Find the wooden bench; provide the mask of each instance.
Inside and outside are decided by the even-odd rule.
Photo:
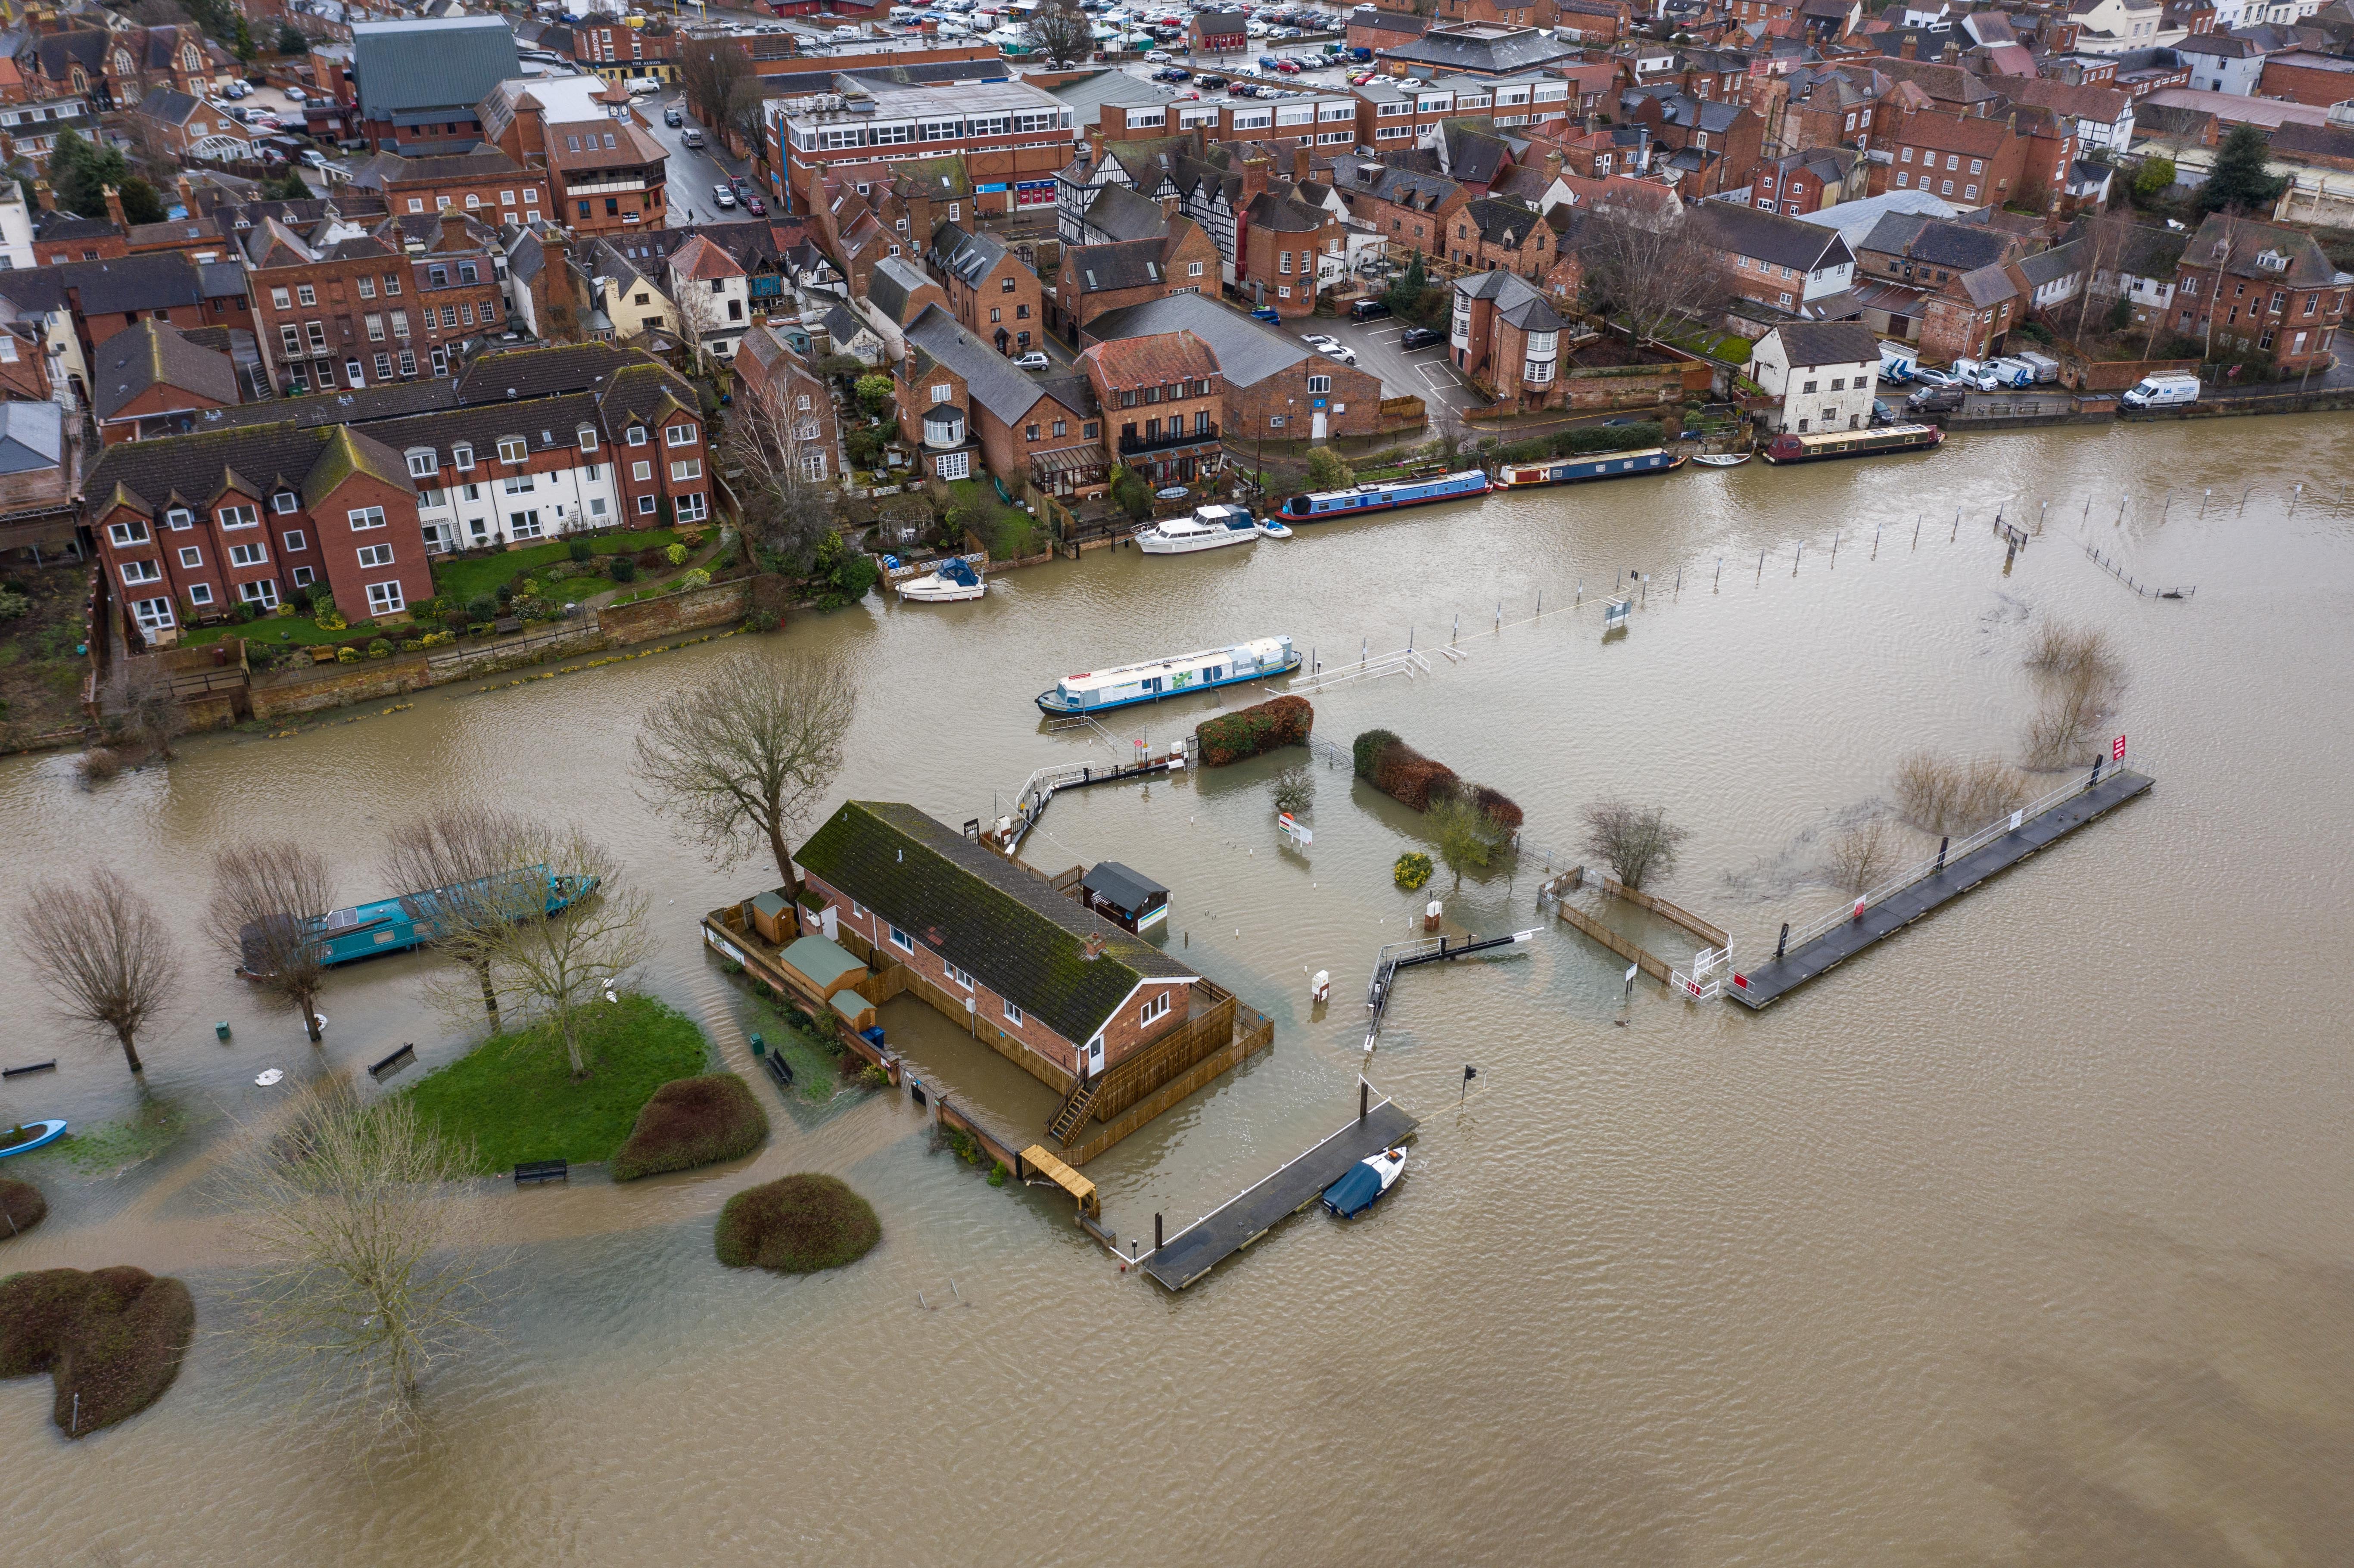
[[[367,1069],[373,1079],[380,1083],[416,1061],[415,1047],[412,1043],[405,1044],[393,1053],[373,1065]]]
[[[0,1078],[12,1078],[21,1075],[53,1070],[57,1067],[56,1058],[46,1061],[16,1067],[0,1069]]]
[[[568,1163],[563,1160],[517,1162],[514,1168],[514,1181],[517,1186],[547,1181],[568,1181]]]
[[[790,1087],[794,1082],[792,1069],[779,1053],[771,1051],[759,1058],[780,1089]]]

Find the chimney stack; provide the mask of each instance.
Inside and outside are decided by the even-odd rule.
[[[1100,957],[1105,948],[1104,938],[1098,933],[1089,933],[1085,940],[1081,957],[1084,961],[1093,961]]]
[[[1562,176],[1565,162],[1563,153],[1555,151],[1546,153],[1543,161],[1543,175],[1548,187]]]
[[[1941,51],[1940,58],[1943,63],[1952,65],[1957,63],[1960,51],[1957,41],[1949,35]]]
[[[1901,42],[1899,58],[1912,60],[1917,58],[1918,48],[1918,34],[1907,32]]]
[[[1292,176],[1295,184],[1308,182],[1312,176],[1312,149],[1309,138],[1303,137],[1294,145]]]
[[[101,186],[104,200],[111,221],[120,229],[128,228],[118,188],[111,185]]]
[[[176,188],[182,203],[192,219],[198,216],[193,184],[185,174],[176,179]]]
[[[1240,172],[1242,176],[1242,199],[1246,203],[1267,191],[1271,163],[1263,154],[1255,154],[1242,160]]]
[[[46,178],[35,181],[35,192],[37,203],[39,209],[46,212],[57,210],[57,207],[51,187]]]

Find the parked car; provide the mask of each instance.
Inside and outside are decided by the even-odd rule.
[[[742,198],[742,204],[746,211],[754,216],[767,216],[767,208],[762,199],[758,196],[748,192]]]
[[[1148,62],[1165,65],[1171,62],[1174,58],[1164,50],[1155,50],[1147,53],[1145,58]]]
[[[1253,319],[1268,323],[1280,323],[1280,314],[1274,307],[1262,306],[1254,309],[1249,313]]]
[[[1229,87],[1229,79],[1219,75],[1206,75],[1200,78],[1197,84],[1203,90],[1218,90]]]
[[[1913,379],[1925,387],[1943,387],[1954,382],[1956,378],[1947,371],[1915,364],[1912,373]]]
[[[289,86],[284,90],[284,95],[290,102],[302,103],[307,101],[307,96],[304,90],[299,87]]]
[[[315,169],[325,169],[328,165],[328,161],[324,154],[316,148],[303,150],[300,155],[300,162]]]
[[[1352,321],[1363,322],[1389,317],[1392,313],[1385,302],[1376,298],[1356,301],[1351,307],[1350,313]]]
[[[1949,413],[1960,411],[1967,403],[1967,388],[1960,384],[1950,382],[1945,385],[1920,387],[1906,398],[1906,406],[1909,412],[1915,414]]]
[[[1885,401],[1875,397],[1871,422],[1873,426],[1886,425],[1893,422],[1896,417],[1893,408]]]
[[[684,122],[683,111],[678,108],[674,107],[665,110],[663,117],[665,125],[673,128],[681,127]]]
[[[1264,71],[1275,69],[1278,64],[1278,58],[1271,56],[1263,55],[1258,58],[1257,62],[1258,69]]]
[[[1026,371],[1044,371],[1051,368],[1052,362],[1044,352],[1033,350],[1017,357],[1013,362],[1017,368]]]
[[[724,184],[714,186],[715,199],[718,207],[724,209],[733,209],[737,205],[737,199],[731,187]]]
[[[1439,331],[1417,326],[1408,328],[1401,337],[1400,345],[1402,350],[1409,351],[1446,344],[1447,334]]]
[[[690,127],[684,132],[681,140],[683,145],[691,149],[701,150],[706,145],[706,139],[700,128]]]

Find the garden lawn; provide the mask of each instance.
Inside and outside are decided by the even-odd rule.
[[[793,1026],[780,1011],[764,1001],[757,1003],[754,1023],[769,1050],[784,1057],[795,1075],[794,1090],[804,1101],[817,1106],[830,1102],[839,1086],[839,1059],[812,1037]]]
[[[586,1011],[585,1053],[591,1071],[586,1081],[573,1083],[561,1039],[548,1024],[495,1036],[407,1090],[423,1121],[449,1139],[473,1141],[479,1173],[501,1174],[521,1161],[557,1159],[577,1163],[607,1161],[630,1136],[642,1107],[663,1083],[705,1072],[710,1051],[694,1021],[652,998],[631,995],[616,1004],[597,1002]]]
[[[257,645],[313,645],[341,642],[367,634],[351,630],[331,630],[321,628],[314,620],[298,616],[262,617],[242,626],[234,622],[188,630],[182,638],[183,646],[206,645],[231,636],[243,637]],[[388,630],[383,633],[397,641],[403,637],[418,635],[429,627],[410,630],[406,626]]]
[[[949,487],[957,503],[970,509],[975,520],[971,526],[992,559],[1018,559],[1044,548],[1044,524],[1027,513],[1001,500],[992,485],[971,480],[950,482]]]
[[[436,596],[462,602],[476,596],[493,592],[498,585],[523,577],[529,577],[569,557],[570,539],[567,538],[477,557],[436,560],[432,567]],[[680,535],[673,530],[661,529],[588,536],[588,542],[595,555],[610,556],[678,543]]]

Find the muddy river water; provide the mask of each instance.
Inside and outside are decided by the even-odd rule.
[[[147,1093],[183,1130],[117,1174],[37,1156],[53,1217],[0,1250],[0,1268],[131,1262],[190,1281],[201,1330],[178,1384],[145,1415],[79,1445],[48,1427],[46,1378],[0,1383],[0,1560],[58,1564],[812,1563],[2302,1563],[2345,1560],[2354,1535],[2354,1179],[2343,980],[2350,938],[2348,712],[2354,707],[2354,436],[2342,419],[2274,419],[1958,439],[1933,457],[1776,471],[1759,464],[1331,525],[1199,558],[1097,553],[1004,578],[976,606],[867,605],[742,639],[486,692],[461,687],[289,739],[203,737],[173,764],[82,792],[62,756],[0,760],[9,888],[100,861],[133,874],[179,931],[193,971],[178,1012],[151,1035]],[[748,1072],[747,999],[703,954],[695,916],[764,879],[704,864],[632,794],[629,743],[646,705],[726,653],[824,646],[865,677],[843,795],[910,800],[951,823],[991,813],[1035,767],[1115,754],[1099,736],[1046,733],[1030,699],[1064,672],[1281,631],[1331,662],[1413,641],[1466,656],[1315,698],[1323,736],[1382,726],[1522,802],[1532,842],[1572,848],[1581,805],[1614,792],[1662,803],[1692,834],[1662,892],[1733,930],[1738,955],[1840,901],[1817,874],[1826,835],[1881,797],[1907,749],[2015,757],[2031,698],[2021,650],[2045,618],[2106,630],[2131,670],[2117,723],[2157,790],[1760,1016],[1640,989],[1620,1027],[1620,961],[1555,924],[1507,960],[1416,970],[1400,989],[1372,1075],[1424,1119],[1404,1185],[1359,1224],[1302,1215],[1178,1298],[1117,1267],[1050,1192],[994,1189],[928,1143],[922,1112],[895,1094],[786,1112],[753,1161],[626,1187],[482,1188],[513,1249],[487,1341],[430,1384],[423,1448],[369,1456],[208,1330],[241,1264],[208,1194],[217,1159],[281,1101],[257,1073],[347,1071],[411,1040],[429,1068],[469,1044],[423,1003],[424,959],[392,959],[333,979],[323,1056],[228,976],[198,930],[209,850],[246,834],[289,833],[329,852],[345,900],[374,895],[382,831],[420,798],[473,795],[595,825],[651,895],[661,943],[645,984],[703,1021],[723,1057]],[[1171,942],[1276,1021],[1275,1048],[1090,1166],[1122,1237],[1190,1220],[1350,1115],[1368,966],[1418,906],[1387,874],[1421,820],[1320,767],[1310,852],[1279,846],[1268,787],[1293,757],[1057,800],[1028,853],[1045,869],[1119,858],[1173,887]],[[756,1277],[712,1263],[711,1216],[746,1182],[799,1169],[838,1172],[876,1205],[886,1239],[856,1267],[810,1279]],[[141,1108],[119,1057],[58,1029],[13,953],[0,961],[6,1062],[61,1056],[61,1070],[0,1088],[0,1112],[107,1124]],[[927,1073],[1017,1121],[1044,1103],[1028,1083],[905,1000],[885,1020]],[[1484,935],[1542,924],[1530,858],[1446,888],[1450,927]],[[1596,603],[1627,568],[1650,574],[1626,636],[1604,641]],[[1111,726],[1165,744],[1217,705],[1199,696]],[[2089,540],[2147,584],[2197,586],[2190,600],[2140,599],[2087,557]],[[2040,533],[2006,577],[1996,510]]]

